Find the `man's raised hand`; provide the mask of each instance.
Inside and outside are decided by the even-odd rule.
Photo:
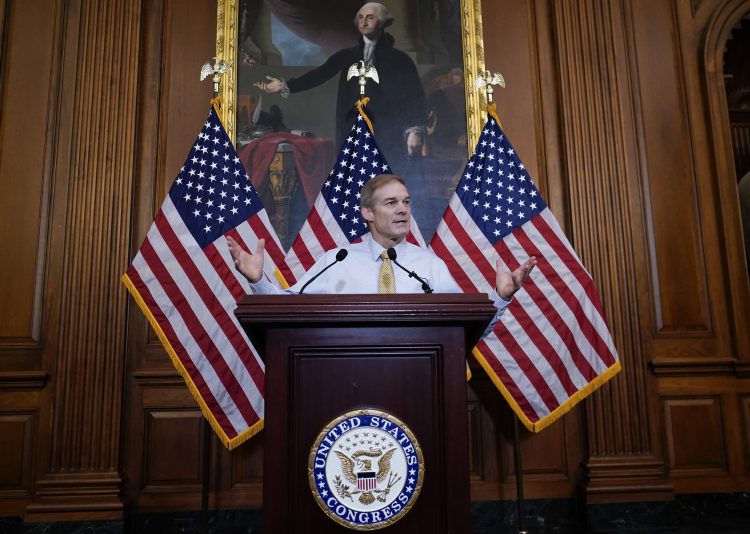
[[[498,294],[502,299],[507,300],[511,298],[522,286],[537,263],[536,258],[532,256],[525,262],[511,273],[504,270],[502,265],[502,261],[498,259],[496,266],[496,290]]]
[[[251,254],[242,249],[238,243],[231,237],[226,236],[228,247],[236,268],[242,274],[252,283],[259,282],[263,275],[265,240],[261,238],[258,242],[257,248],[255,253]]]

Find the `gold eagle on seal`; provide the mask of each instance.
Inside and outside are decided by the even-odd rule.
[[[351,458],[339,451],[335,451],[341,463],[341,469],[347,481],[358,486],[358,490],[350,492],[346,491],[342,495],[350,498],[354,495],[359,494],[358,500],[363,504],[368,505],[375,501],[375,494],[378,494],[377,499],[384,502],[387,495],[393,485],[400,480],[400,476],[390,477],[386,489],[378,489],[378,486],[389,476],[391,469],[391,459],[396,449],[392,449],[384,453],[381,449],[371,448],[367,450],[359,450],[352,454]],[[377,461],[378,467],[376,474],[372,469],[373,460],[379,457],[381,458]],[[371,484],[363,483],[363,475],[365,475],[364,480],[370,480]]]

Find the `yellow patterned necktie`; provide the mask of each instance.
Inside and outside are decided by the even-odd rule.
[[[388,256],[387,250],[383,250],[379,256],[382,260],[379,273],[378,288],[378,292],[381,294],[395,294],[395,282],[394,273],[391,260]]]

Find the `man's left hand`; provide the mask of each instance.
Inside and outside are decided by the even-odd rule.
[[[503,269],[501,260],[497,260],[496,267],[496,290],[498,295],[504,300],[509,300],[522,286],[529,276],[531,272],[537,263],[536,258],[532,256],[526,262],[521,265],[511,273],[508,272]]]

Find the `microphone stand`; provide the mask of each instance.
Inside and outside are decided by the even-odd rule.
[[[397,254],[394,248],[389,248],[387,251],[389,259],[401,269],[408,274],[410,278],[413,278],[421,282],[423,292],[428,294],[433,293],[433,289],[429,285],[426,280],[417,275],[414,271],[409,270],[396,261]]]
[[[308,286],[325,272],[333,266],[338,263],[342,261],[347,257],[348,253],[347,249],[340,249],[336,255],[335,261],[330,264],[324,268],[317,274],[314,276],[303,285],[299,292],[299,295],[302,295],[304,291]]]

